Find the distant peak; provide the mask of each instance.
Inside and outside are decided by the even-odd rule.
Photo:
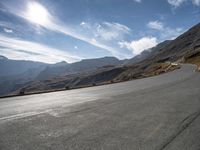
[[[56,66],[64,66],[69,64],[65,61],[60,61],[62,62],[59,62],[53,65]]]
[[[8,60],[8,58],[4,56],[0,56],[0,60]]]
[[[117,58],[113,56],[104,56],[106,57],[102,57],[105,58]]]
[[[62,62],[55,63],[58,64],[69,64],[65,61],[60,61]]]
[[[115,57],[111,56],[107,56],[103,57],[97,58],[86,59],[80,60],[83,61],[87,61],[100,60],[119,60]]]

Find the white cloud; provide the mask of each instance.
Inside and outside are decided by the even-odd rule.
[[[138,3],[141,3],[143,1],[141,0],[132,0]]]
[[[13,33],[13,30],[12,29],[4,28],[4,32],[9,33]]]
[[[16,10],[16,8],[10,7],[8,7],[11,13],[13,13],[25,19],[30,22],[34,23],[47,29],[52,31],[61,33],[65,35],[70,36],[74,38],[85,42],[94,46],[105,50],[109,52],[114,56],[119,58],[121,57],[126,58],[126,56],[124,53],[120,53],[119,50],[116,49],[106,44],[102,41],[96,37],[90,36],[92,35],[87,35],[85,34],[86,32],[83,33],[78,31],[77,28],[64,25],[64,24],[55,18],[46,10],[46,13],[48,17],[48,20],[45,21],[45,23],[41,23],[37,24],[36,22],[32,22],[27,14],[27,12],[21,12],[20,10]],[[114,37],[116,37],[116,35],[113,35],[104,33],[103,35],[102,33],[102,38],[105,38],[110,39]],[[117,23],[113,25],[116,27],[119,27],[119,29],[125,29],[126,30],[125,26],[118,24]],[[90,24],[86,24],[86,22],[82,22],[81,21],[80,26],[85,26],[85,27]],[[120,31],[123,33],[123,31],[121,30]],[[95,41],[94,43],[94,39],[95,37]]]
[[[153,37],[144,37],[138,40],[133,40],[133,41],[129,43],[130,42],[119,42],[120,47],[123,48],[127,48],[132,51],[133,54],[136,55],[140,54],[141,52],[145,50],[153,47],[157,45],[158,44],[157,42],[157,38]]]
[[[46,26],[45,27],[47,28],[54,31],[59,32],[66,35],[70,36],[76,39],[81,40],[92,45],[102,49],[106,50],[112,54],[113,56],[120,57],[126,57],[126,56],[118,51],[114,48],[106,45],[99,41],[93,37],[91,36],[92,37],[85,36],[77,32],[77,31],[65,26],[60,25],[53,23]]]
[[[86,23],[84,21],[79,24],[82,26],[84,26]]]
[[[178,7],[179,6],[186,1],[188,0],[167,0],[169,4],[175,7]]]
[[[193,4],[197,6],[200,6],[200,0],[192,0]]]
[[[172,28],[165,25],[161,22],[157,20],[155,21],[151,21],[146,25],[150,28],[156,30],[160,31],[159,32],[160,39],[161,41],[165,40],[169,40],[174,39],[179,36],[179,35],[183,33],[184,30],[181,28]]]
[[[186,1],[191,2],[195,5],[198,6],[200,6],[200,0],[167,0],[169,4],[175,7],[178,7],[185,2],[188,2]]]
[[[127,58],[127,53],[126,55],[123,51],[122,53],[119,48],[115,47],[113,47],[113,41],[106,41],[109,39],[115,39],[115,37],[117,37],[122,38],[124,34],[126,34],[122,29],[126,30],[129,28],[128,27],[121,25],[117,23],[112,23],[110,24],[114,24],[115,29],[119,29],[117,34],[110,31],[109,30],[110,33],[103,32],[96,34],[98,29],[94,29],[92,24],[84,21],[79,24],[78,26],[66,25],[56,17],[51,15],[45,7],[44,6],[45,12],[45,13],[47,17],[45,22],[40,22],[39,20],[35,21],[33,21],[29,18],[30,14],[28,16],[27,13],[27,9],[23,9],[23,10],[13,6],[14,5],[6,5],[7,9],[8,12],[18,16],[33,24],[33,26],[38,27],[36,28],[41,27],[45,29],[49,30],[66,35],[89,44],[96,47],[107,51],[112,55],[119,58]],[[26,1],[28,7],[28,5],[29,1]],[[35,1],[34,1],[34,3],[39,3]],[[93,28],[89,30],[88,28]],[[104,23],[100,23],[101,25]],[[106,26],[106,25],[107,24],[103,25]],[[109,26],[108,23],[107,26]]]
[[[74,49],[78,49],[78,46],[74,46]]]
[[[99,38],[99,40],[107,41],[114,40],[118,40],[124,37],[124,35],[129,34],[131,31],[131,29],[124,25],[114,22],[106,22],[98,23],[90,24],[92,23],[82,21],[80,24],[80,25],[84,30],[85,34],[86,32],[90,34],[90,36],[96,38],[97,42]]]
[[[95,36],[95,37],[100,38],[103,40],[107,41],[119,39],[124,37],[124,35],[129,34],[131,30],[126,26],[118,23],[116,23],[104,22],[100,24],[96,24],[95,29],[93,32],[94,32]]]
[[[29,60],[38,61],[42,62],[53,63],[61,61],[73,62],[76,61],[83,59],[81,57],[70,54],[65,51],[64,51],[57,49],[41,44],[33,42],[23,40],[14,38],[7,37],[2,35],[0,35],[0,46],[1,46],[0,50],[1,54],[10,58],[20,60],[18,59]]]
[[[0,21],[0,27],[3,27],[1,28],[9,30],[11,31],[7,31],[7,32],[14,33],[16,34],[14,35],[19,35],[25,33],[29,32],[28,33],[29,35],[31,31],[32,32],[39,34],[43,34],[43,33],[45,30],[39,26],[30,25],[27,27],[25,27],[21,25],[17,24],[14,22],[12,22]],[[13,31],[19,31],[21,32],[16,32],[16,33]],[[6,31],[4,30],[5,33]]]
[[[90,29],[91,27],[92,26],[88,23],[83,21],[80,23],[80,27],[81,26],[86,29]]]
[[[163,30],[164,28],[164,26],[162,22],[155,20],[157,21],[150,21],[147,25],[148,27],[154,29],[159,30]]]
[[[173,28],[175,29],[168,27],[166,27],[165,30],[163,30],[160,34],[161,41],[162,40],[172,40],[176,38],[181,35],[184,31],[182,28]]]
[[[114,23],[107,22],[102,23],[111,29],[114,29],[120,31],[124,33],[129,33],[130,32],[130,28],[129,28],[126,26],[118,23],[112,22]]]

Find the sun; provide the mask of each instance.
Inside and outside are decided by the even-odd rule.
[[[36,2],[31,2],[29,3],[28,3],[27,7],[27,11],[26,13],[27,19],[34,23],[41,25],[44,25],[48,23],[49,21],[49,14],[47,10],[40,4]]]

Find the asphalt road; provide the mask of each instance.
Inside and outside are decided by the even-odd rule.
[[[191,65],[184,65],[181,69],[168,73],[153,77],[115,84],[74,90],[25,96],[0,99],[0,150],[200,150],[200,74],[194,71],[195,67]]]

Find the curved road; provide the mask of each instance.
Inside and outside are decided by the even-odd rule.
[[[109,85],[81,89],[25,96],[0,99],[0,149],[3,150],[180,150],[196,150],[200,149],[200,84],[200,74],[194,71],[196,66],[188,65],[183,65],[181,69],[157,76],[143,79]]]

